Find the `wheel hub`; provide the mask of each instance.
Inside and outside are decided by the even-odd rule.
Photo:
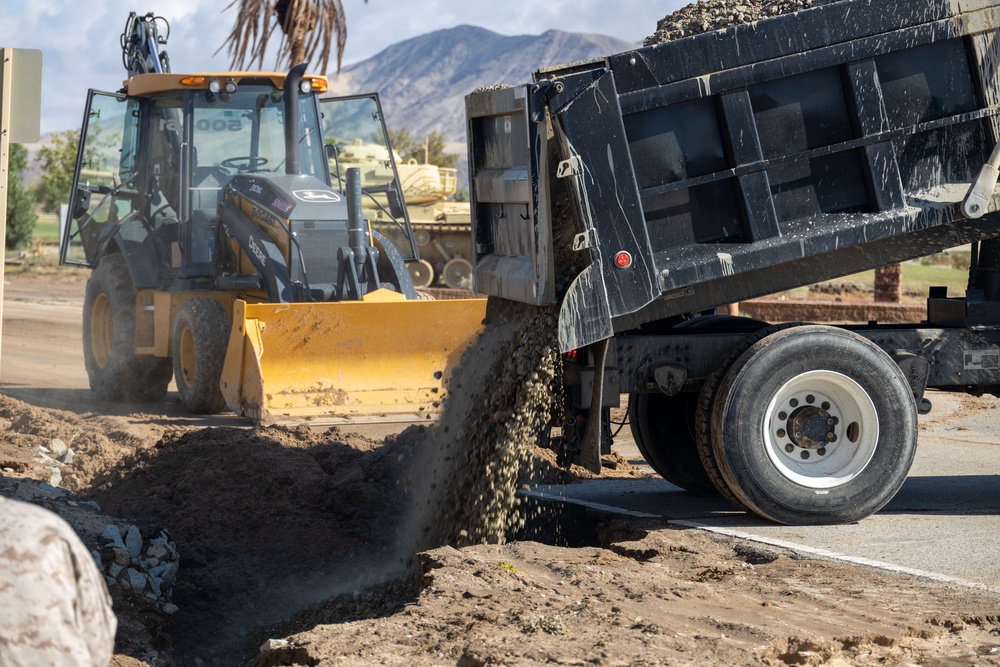
[[[800,461],[808,461],[812,458],[828,456],[835,447],[842,434],[838,433],[840,421],[837,409],[826,396],[813,392],[801,392],[785,397],[779,406],[772,434],[776,442],[782,443],[785,454]]]

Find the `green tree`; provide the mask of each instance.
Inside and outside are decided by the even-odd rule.
[[[80,130],[68,130],[61,133],[52,134],[51,143],[40,148],[35,159],[41,168],[41,180],[35,190],[35,197],[47,213],[57,213],[61,204],[69,202],[80,134]]]
[[[419,139],[414,138],[407,128],[401,128],[397,130],[389,129],[389,138],[394,149],[404,162],[413,160],[421,164],[431,164],[447,168],[456,168],[459,155],[452,153],[445,153],[445,136],[443,131],[434,131]]]
[[[5,248],[10,249],[20,248],[28,244],[32,237],[37,219],[36,215],[33,210],[33,201],[24,188],[22,181],[22,174],[27,167],[27,161],[28,153],[26,148],[19,144],[10,144],[10,152],[8,166],[7,213]]]

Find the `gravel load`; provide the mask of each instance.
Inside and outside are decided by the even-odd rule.
[[[656,32],[644,40],[644,46],[651,46],[684,37],[718,30],[771,17],[798,11],[821,5],[828,4],[837,0],[740,0],[736,1],[716,0],[703,0],[688,5],[666,16],[657,23]]]

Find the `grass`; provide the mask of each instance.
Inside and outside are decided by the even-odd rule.
[[[39,213],[38,218],[33,235],[33,241],[47,245],[58,245],[59,241],[59,220],[57,214]]]
[[[939,264],[926,264],[919,260],[902,263],[902,302],[918,302],[926,299],[930,286],[946,286],[950,296],[963,296],[968,282],[968,269]],[[835,296],[843,300],[871,300],[874,287],[874,270],[871,270],[820,283],[815,286],[805,286],[774,295],[794,299],[817,298],[831,298]]]

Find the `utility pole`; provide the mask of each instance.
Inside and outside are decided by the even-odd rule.
[[[6,237],[9,151],[11,142],[20,143],[35,143],[39,140],[42,52],[34,49],[23,49],[3,48],[0,52],[2,63],[0,86],[0,238],[6,251]],[[5,264],[0,262],[0,342],[2,338],[4,275]]]

